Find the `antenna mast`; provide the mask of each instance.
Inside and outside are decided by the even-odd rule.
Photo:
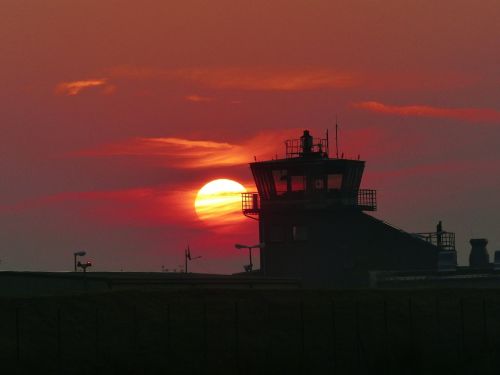
[[[188,271],[188,261],[190,261],[201,258],[203,256],[199,256],[193,257],[191,255],[189,243],[185,249],[185,269],[184,271],[187,275]]]
[[[338,160],[339,156],[338,139],[338,127],[337,116],[336,114],[335,131],[335,135],[336,151],[336,157]]]
[[[329,131],[327,127],[326,132],[326,150],[325,150],[328,158],[329,156]]]

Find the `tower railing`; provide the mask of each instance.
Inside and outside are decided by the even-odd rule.
[[[376,194],[376,190],[368,189],[361,189],[353,191],[343,191],[339,190],[327,193],[324,197],[324,201],[326,205],[357,208],[364,211],[376,211],[377,207]],[[245,216],[258,219],[261,207],[261,202],[259,194],[256,192],[247,192],[242,194],[242,211]],[[305,195],[300,196],[295,192],[287,193],[285,192],[269,200],[271,202],[283,202],[288,200],[292,202],[303,201],[301,200],[308,201]]]
[[[258,192],[250,192],[246,193],[242,193],[242,211],[245,216],[255,219],[259,219],[258,218],[260,211],[260,198]]]
[[[285,141],[286,155],[286,159],[300,157],[304,156],[302,144],[301,139],[290,139]],[[328,139],[314,138],[312,146],[309,154],[328,155]]]
[[[432,232],[418,233],[414,233],[414,235],[423,240],[432,244],[433,245],[438,247],[444,250],[455,251],[455,233],[451,232],[442,231],[440,232]]]
[[[377,207],[376,192],[376,190],[370,189],[359,189],[357,192],[357,206],[361,208],[362,210],[371,211],[376,211]]]

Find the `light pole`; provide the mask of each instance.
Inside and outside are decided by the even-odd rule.
[[[236,244],[234,245],[236,249],[248,249],[249,251],[249,265],[245,266],[244,267],[247,272],[251,272],[253,270],[252,253],[252,249],[255,248],[263,248],[265,247],[265,243],[261,243],[251,246],[240,244]]]
[[[78,251],[80,252],[75,252],[74,255],[74,272],[77,272],[77,257],[79,256],[81,257],[86,255],[86,252],[84,251]]]

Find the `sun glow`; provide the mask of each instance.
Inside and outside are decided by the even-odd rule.
[[[247,191],[244,186],[232,180],[226,179],[218,179],[210,182],[203,186],[198,192],[194,204],[195,209],[199,218],[209,224],[219,225],[239,221],[243,219],[241,212],[241,193]]]

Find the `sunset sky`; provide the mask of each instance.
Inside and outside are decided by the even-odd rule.
[[[190,265],[193,272],[238,272],[247,261],[247,254],[234,249],[234,242],[254,244],[259,241],[256,221],[243,217],[238,221],[201,221],[193,210],[195,193],[207,182],[220,178],[234,179],[250,190],[254,189],[248,162],[284,155],[283,140],[307,128],[316,136],[335,128],[335,116],[339,116],[341,153],[368,161],[362,187],[377,189],[379,211],[374,215],[410,232],[432,231],[441,219],[445,230],[456,232],[460,264],[467,264],[470,237],[487,237],[491,256],[500,244],[500,1],[304,0],[207,1],[129,0],[1,0],[0,17],[0,270],[70,270],[73,251],[86,250],[96,270],[160,271],[162,266],[173,270],[183,263],[183,248],[189,243],[193,256],[204,256]]]

